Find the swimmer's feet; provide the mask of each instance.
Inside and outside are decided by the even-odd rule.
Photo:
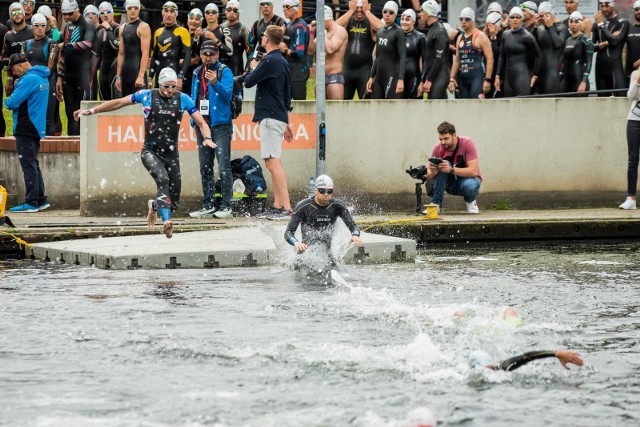
[[[148,211],[147,222],[149,227],[153,227],[155,225],[157,217],[157,212],[154,210],[153,205],[154,199],[153,201],[152,199],[148,201]]]
[[[170,221],[165,221],[163,224],[163,231],[165,234],[167,238],[171,238],[173,233],[173,225],[172,221],[168,220]]]

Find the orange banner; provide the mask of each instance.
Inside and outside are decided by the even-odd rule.
[[[145,134],[143,115],[115,116],[98,116],[98,152],[139,152],[142,148]],[[290,122],[292,127],[294,138],[292,142],[283,141],[283,150],[302,149],[316,149],[316,122],[314,114],[290,114]],[[252,116],[247,114],[243,114],[233,121],[232,150],[260,150],[259,128],[258,124],[251,122]],[[195,130],[190,126],[189,116],[184,114],[179,134],[178,145],[179,151],[193,151],[197,150]]]

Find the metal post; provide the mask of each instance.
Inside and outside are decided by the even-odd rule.
[[[316,0],[316,86],[316,124],[317,128],[316,133],[316,177],[325,174],[326,170],[325,160],[326,150],[326,134],[325,113],[326,109],[325,78],[325,43],[324,0]]]

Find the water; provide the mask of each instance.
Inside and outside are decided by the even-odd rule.
[[[640,293],[638,255],[640,244],[606,247],[556,247],[506,252],[477,249],[467,251],[435,250],[422,253],[415,265],[345,267],[332,288],[300,284],[300,277],[284,268],[197,270],[111,271],[26,261],[0,264],[0,424],[30,426],[401,426],[411,410],[429,406],[442,426],[565,426],[640,425]],[[586,366],[565,371],[555,359],[539,360],[511,373],[468,369],[467,356],[480,348],[499,360],[534,349],[572,348],[583,356]],[[511,304],[525,321],[521,327],[508,324],[500,318],[503,306]]]

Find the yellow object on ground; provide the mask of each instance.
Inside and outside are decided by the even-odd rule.
[[[426,219],[438,219],[438,205],[436,204],[428,204],[423,206],[426,208]]]
[[[0,184],[0,217],[4,216],[5,208],[6,207],[7,193],[6,189],[2,186]]]

